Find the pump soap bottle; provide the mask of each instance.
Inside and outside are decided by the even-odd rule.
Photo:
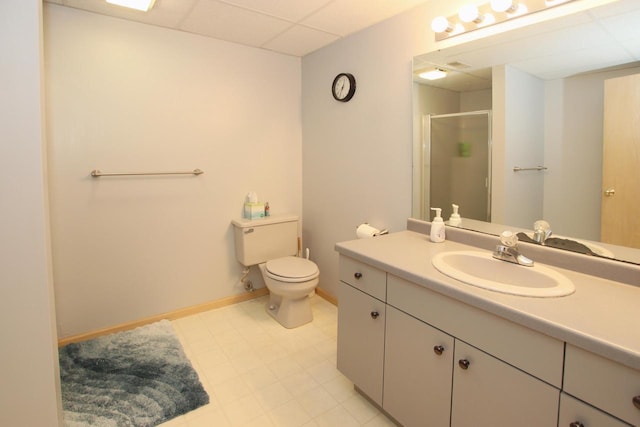
[[[461,218],[458,212],[459,206],[455,204],[452,204],[453,213],[451,215],[449,219],[449,225],[454,226],[458,226],[461,222]]]
[[[441,216],[441,208],[432,208],[430,209],[436,211],[436,215],[433,220],[431,224],[430,236],[430,240],[437,243],[445,241],[445,225],[443,220]]]

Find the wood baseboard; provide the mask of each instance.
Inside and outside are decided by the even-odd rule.
[[[320,288],[316,288],[316,294],[320,296],[324,299],[336,306],[338,305],[338,301],[336,297],[325,291]]]
[[[214,309],[261,297],[268,294],[268,288],[258,288],[254,292],[237,295],[185,308],[170,312],[141,319],[86,333],[64,338],[58,340],[58,346],[61,347],[70,343],[79,342],[105,335],[128,330],[163,320],[173,320]]]

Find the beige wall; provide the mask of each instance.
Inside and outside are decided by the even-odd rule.
[[[239,281],[243,267],[236,261],[231,220],[241,217],[244,196],[254,190],[263,201],[269,201],[272,213],[301,213],[301,172],[300,59],[181,32],[121,20],[55,5],[45,6],[45,39],[49,159],[55,286],[59,328],[61,338],[151,316],[245,292]],[[190,170],[196,168],[206,171],[202,176],[91,178],[89,174],[92,169],[115,172]],[[251,277],[256,287],[264,286],[257,268]]]
[[[59,382],[52,282],[51,278],[48,216],[46,198],[45,149],[42,89],[42,50],[41,29],[42,7],[40,0],[13,0],[0,2],[0,155],[0,324],[2,328],[2,349],[0,353],[0,426],[59,426]]]

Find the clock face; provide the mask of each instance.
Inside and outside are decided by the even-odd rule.
[[[356,84],[354,76],[351,74],[346,73],[342,73],[337,75],[333,82],[332,91],[333,97],[337,100],[342,102],[346,102],[350,100],[355,94]]]

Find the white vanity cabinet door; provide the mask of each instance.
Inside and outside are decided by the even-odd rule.
[[[564,393],[561,393],[560,410],[558,427],[628,427],[629,425],[611,416]]]
[[[383,372],[385,329],[385,303],[341,281],[339,287],[338,331],[337,346],[337,368],[372,400],[382,407]]]
[[[463,342],[456,340],[455,345],[451,424],[452,427],[485,427],[508,426],[555,427],[557,422],[559,399],[559,390]]]
[[[454,338],[390,306],[387,306],[383,406],[386,411],[405,427],[429,426],[434,427],[449,427],[450,411]]]

